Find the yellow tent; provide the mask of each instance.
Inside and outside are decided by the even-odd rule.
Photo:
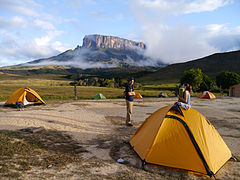
[[[33,90],[29,88],[21,88],[17,90],[16,90],[5,103],[7,105],[14,105],[17,103],[15,102],[20,102],[24,104],[24,105],[35,104],[45,104],[45,103],[39,95]]]
[[[160,165],[183,169],[198,172],[212,176],[232,157],[231,152],[217,131],[209,121],[200,113],[192,108],[188,110],[183,109],[177,105],[173,106],[169,105],[158,110],[149,116],[139,128],[130,140],[130,144],[145,164],[146,163]]]
[[[141,94],[137,92],[135,92],[134,98],[142,98]]]

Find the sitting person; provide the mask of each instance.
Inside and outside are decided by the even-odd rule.
[[[184,109],[190,109],[191,106],[190,105],[191,88],[189,84],[186,83],[182,86],[185,90],[183,96],[184,97],[180,97],[178,94],[178,98],[181,105]]]

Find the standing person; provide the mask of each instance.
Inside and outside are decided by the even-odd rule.
[[[191,88],[189,84],[185,83],[185,85],[184,83],[182,87],[185,89],[183,96],[184,97],[178,96],[179,101],[184,103],[190,106],[190,100],[191,92]]]
[[[128,83],[126,84],[125,91],[126,97],[125,95],[127,109],[126,124],[127,126],[131,126],[133,125],[131,121],[131,117],[133,109],[133,102],[135,93],[133,87],[134,82],[134,78],[132,77],[131,76],[128,80]]]

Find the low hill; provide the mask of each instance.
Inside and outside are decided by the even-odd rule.
[[[155,72],[142,76],[139,80],[147,84],[152,84],[168,82],[175,82],[179,81],[181,76],[183,75],[184,71],[188,70],[192,68],[199,68],[207,75],[213,80],[215,80],[216,76],[220,73],[226,71],[240,73],[240,51],[234,51],[230,52],[222,53],[217,53],[206,57],[184,63],[182,63],[172,64],[160,69]]]

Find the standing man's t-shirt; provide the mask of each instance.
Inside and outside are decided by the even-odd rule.
[[[133,85],[127,84],[125,88],[126,98],[126,100],[131,101],[135,100],[134,99],[134,97],[133,96],[129,96],[128,93],[129,92],[133,92],[133,90],[134,92]]]

